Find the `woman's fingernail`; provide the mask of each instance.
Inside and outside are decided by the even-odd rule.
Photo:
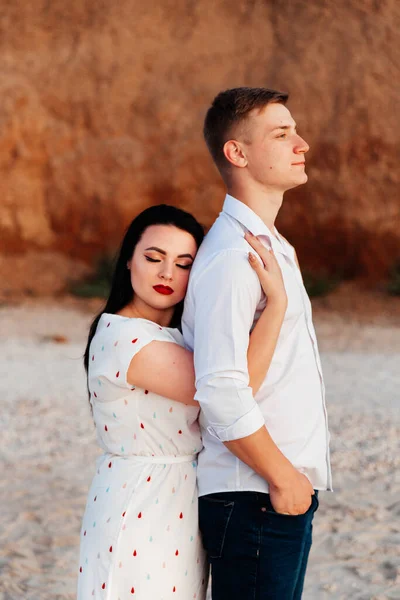
[[[255,260],[255,256],[251,253],[249,253],[249,259],[250,261],[254,261]]]

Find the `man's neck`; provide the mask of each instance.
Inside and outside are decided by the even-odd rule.
[[[247,205],[251,209],[259,216],[271,232],[272,234],[274,232],[275,220],[283,201],[283,192],[274,190],[268,190],[246,185],[247,186],[241,186],[237,184],[227,185],[228,194]]]

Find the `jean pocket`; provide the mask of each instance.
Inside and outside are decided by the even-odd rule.
[[[269,497],[268,498],[266,510],[267,513],[277,515],[281,517],[285,517],[290,520],[299,519],[304,518],[315,513],[319,507],[318,492],[317,492],[311,496],[311,502],[309,507],[305,513],[298,514],[296,515],[292,515],[284,513],[279,513],[275,510]]]
[[[234,507],[235,502],[203,496],[199,498],[199,525],[202,536],[204,546],[210,559],[214,559],[221,558],[223,551],[224,544],[227,531]]]
[[[318,490],[315,490],[315,492],[313,496],[312,497],[312,509],[314,513],[318,510],[319,506],[319,497]]]

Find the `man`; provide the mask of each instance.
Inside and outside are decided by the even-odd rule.
[[[309,300],[304,287],[294,249],[273,226],[285,191],[306,182],[305,157],[309,147],[296,131],[296,124],[286,106],[287,94],[261,88],[238,88],[219,93],[208,111],[204,127],[206,143],[228,190],[222,211],[201,246],[192,269],[183,318],[183,331],[186,345],[195,351],[196,399],[200,402],[204,449],[200,454],[198,472],[200,528],[212,568],[212,600],[297,600],[301,598],[311,539],[311,522],[318,503],[318,490],[331,489],[327,422],[322,374]],[[273,356],[264,381],[255,398],[248,384],[247,353],[250,332],[267,301],[247,258],[250,247],[243,237],[248,230],[273,251],[281,268],[288,299],[288,305]]]

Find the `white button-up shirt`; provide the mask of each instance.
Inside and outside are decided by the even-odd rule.
[[[197,392],[195,397],[201,405],[200,422],[202,428],[204,448],[199,456],[198,481],[200,495],[224,491],[251,491],[268,492],[267,482],[228,450],[222,442],[243,438],[255,432],[265,424],[274,442],[295,467],[309,478],[314,488],[322,490],[332,489],[329,455],[329,442],[323,378],[316,337],[312,321],[311,305],[295,260],[294,249],[276,231],[274,236],[261,219],[246,205],[227,194],[222,211],[201,245],[192,268],[185,304],[182,324],[185,343],[194,353]],[[258,236],[266,246],[272,247],[281,268],[288,299],[288,305],[272,361],[262,385],[255,396],[249,386],[247,355],[250,333],[267,302],[256,274],[248,263],[248,252],[252,249],[243,237],[246,229]]]

